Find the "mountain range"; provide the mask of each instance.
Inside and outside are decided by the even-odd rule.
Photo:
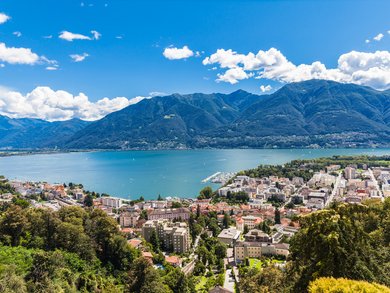
[[[51,122],[35,119],[11,119],[0,115],[0,147],[21,148],[99,149],[149,149],[172,148],[200,148],[213,147],[217,148],[250,147],[260,148],[267,147],[339,147],[390,146],[390,91],[378,91],[368,87],[322,80],[311,80],[303,82],[287,84],[273,94],[267,95],[256,95],[241,90],[228,94],[206,94],[198,93],[186,95],[175,94],[147,99],[106,116],[98,121],[88,122],[76,119],[63,122]]]

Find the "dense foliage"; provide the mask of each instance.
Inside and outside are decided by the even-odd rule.
[[[390,288],[374,283],[369,283],[364,281],[360,281],[350,280],[342,278],[337,279],[333,278],[319,278],[311,283],[309,287],[309,293],[323,293],[321,292],[337,293],[390,293]]]
[[[362,204],[337,204],[328,209],[315,212],[300,218],[301,230],[290,240],[290,255],[284,271],[272,266],[261,270],[251,269],[243,272],[240,287],[242,292],[307,292],[310,282],[322,277],[346,278],[347,279],[358,280],[390,286],[390,197],[383,202],[370,200]],[[273,278],[268,277],[271,270]],[[312,291],[316,292],[328,292],[326,291]]]
[[[194,284],[181,271],[166,264],[162,255],[165,270],[156,270],[149,261],[139,256],[139,252],[130,246],[119,230],[117,222],[98,209],[83,209],[79,207],[65,207],[56,212],[46,209],[30,208],[23,208],[17,205],[11,205],[0,214],[0,292],[157,292],[169,293],[174,292],[186,293],[194,292]]]

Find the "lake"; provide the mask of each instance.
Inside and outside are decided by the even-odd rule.
[[[390,149],[250,149],[214,150],[180,150],[146,151],[100,152],[86,152],[5,157],[0,158],[0,174],[12,179],[39,181],[46,181],[52,183],[82,183],[87,190],[107,193],[113,196],[134,199],[142,195],[147,199],[156,199],[160,193],[163,196],[195,197],[204,186],[210,185],[216,189],[217,185],[209,183],[202,183],[202,180],[218,171],[225,172],[234,172],[255,167],[260,164],[281,164],[296,159],[303,159],[337,155],[356,155],[360,154],[377,155],[390,155]]]

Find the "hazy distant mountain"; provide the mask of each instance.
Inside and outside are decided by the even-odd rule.
[[[76,119],[60,122],[50,122],[38,119],[31,119],[27,118],[19,119],[12,119],[4,116],[0,116],[0,148],[27,148],[31,149],[36,148],[53,148],[62,145],[66,141],[74,134],[90,123],[88,122]]]
[[[35,119],[11,119],[0,116],[0,147],[9,146],[22,148],[31,147],[52,147],[57,146],[68,149],[142,149],[165,148],[218,147],[267,147],[344,146],[368,146],[375,145],[390,146],[390,91],[381,92],[367,87],[320,80],[313,80],[304,82],[288,84],[271,95],[254,95],[241,90],[228,94],[203,94],[199,93],[188,95],[176,94],[144,100],[121,110],[110,114],[98,121],[89,123],[78,120],[51,123]]]

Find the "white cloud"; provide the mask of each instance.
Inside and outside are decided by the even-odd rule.
[[[27,48],[7,47],[5,43],[0,43],[0,61],[2,62],[6,62],[12,64],[25,64],[32,65],[38,63],[40,59],[40,57],[36,54],[31,51],[31,49]]]
[[[45,35],[47,36],[43,36],[43,38],[48,39],[50,39],[54,36],[50,35]]]
[[[365,43],[369,44],[367,43],[370,43],[370,41],[371,40],[367,39],[366,38]]]
[[[374,37],[373,40],[378,41],[379,41],[385,36],[381,33],[380,33]]]
[[[161,96],[166,96],[167,94],[163,92],[155,91],[151,92],[148,94],[152,97]]]
[[[252,53],[244,54],[240,54],[231,50],[220,49],[210,56],[203,60],[203,65],[212,65],[217,64],[221,68],[227,68],[225,73],[217,75],[217,81],[222,81],[234,84],[243,79],[246,79],[255,75],[255,79],[265,79],[288,83],[291,82],[297,82],[312,79],[323,79],[332,80],[345,83],[353,83],[370,86],[382,90],[390,87],[390,51],[377,51],[372,53],[352,51],[339,57],[337,67],[328,69],[322,62],[316,61],[311,64],[304,64],[296,65],[289,61],[278,49],[272,48],[267,51],[260,50],[257,54]]]
[[[59,68],[56,66],[48,66],[47,65],[46,70],[53,71],[57,70]]]
[[[70,56],[73,60],[75,62],[80,62],[84,60],[85,58],[89,56],[89,54],[88,53],[84,53],[82,54],[71,54]]]
[[[22,35],[23,34],[19,31],[15,31],[14,33],[13,31],[13,35],[15,35],[17,37],[21,37]]]
[[[100,33],[94,30],[91,31],[92,36],[87,36],[82,34],[74,33],[67,31],[63,31],[59,34],[59,38],[67,41],[80,40],[96,40],[100,39],[101,35]]]
[[[0,13],[0,24],[2,24],[6,22],[10,19],[10,17],[4,13]]]
[[[95,40],[99,40],[101,36],[101,34],[95,30],[92,30],[91,32],[93,36],[93,37]]]
[[[227,82],[233,84],[239,83],[237,82],[240,80],[247,79],[252,76],[250,75],[252,74],[247,74],[242,68],[238,67],[237,68],[233,68],[229,69],[223,74],[218,74],[217,77],[218,75],[217,81]]]
[[[272,86],[270,85],[266,85],[268,86],[261,85],[260,88],[261,92],[264,92],[262,93],[267,92],[271,90],[272,90]]]
[[[74,118],[78,118],[91,121],[99,119],[112,112],[120,110],[130,105],[135,104],[146,98],[147,100],[151,97],[143,97],[139,96],[132,99],[128,99],[124,97],[118,97],[111,99],[107,98],[103,98],[95,102],[91,102],[85,94],[81,93],[74,95],[68,92],[61,90],[55,91],[48,87],[41,86],[36,88],[29,93],[25,94],[5,88],[0,87],[0,115],[5,115],[12,118],[37,118],[52,121],[59,121],[68,120]]]
[[[183,48],[170,47],[166,48],[165,49],[163,52],[164,57],[165,57],[170,60],[172,60],[185,59],[193,56],[194,54],[194,52],[186,46],[181,47]]]

